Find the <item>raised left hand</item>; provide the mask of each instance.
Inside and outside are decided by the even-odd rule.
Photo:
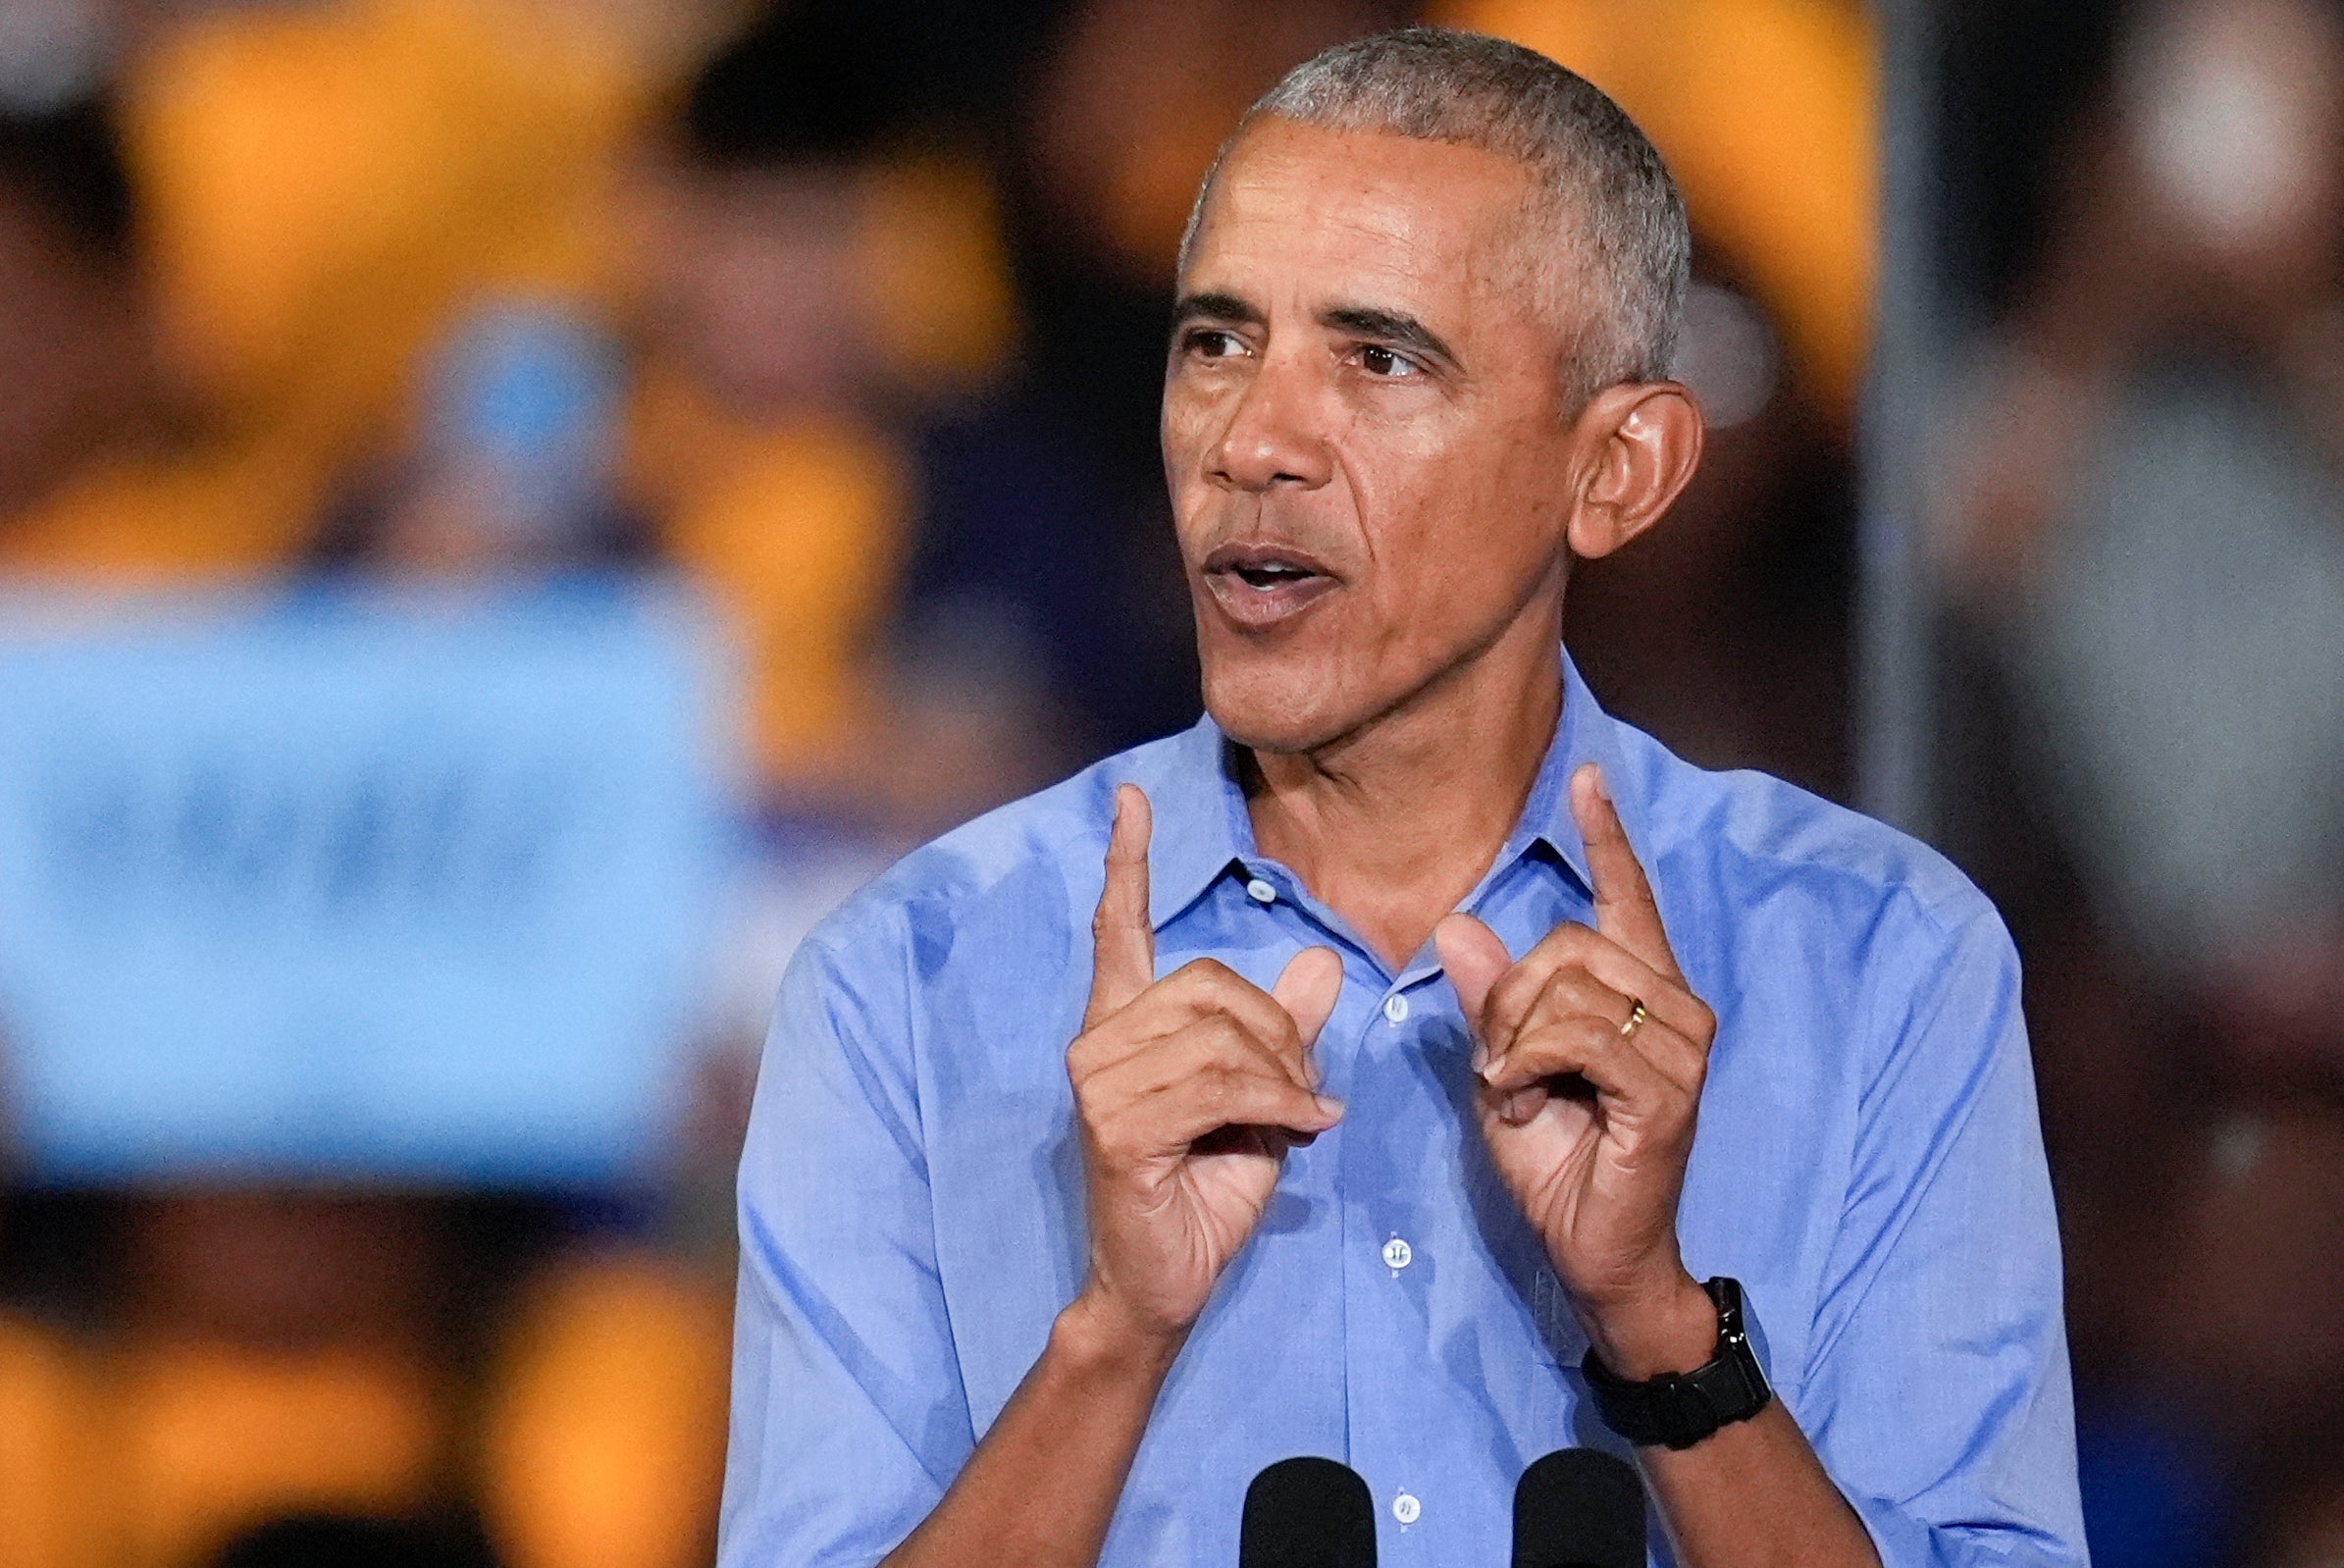
[[[1475,1035],[1480,1120],[1494,1165],[1538,1234],[1596,1353],[1616,1375],[1634,1379],[1693,1370],[1711,1358],[1717,1331],[1714,1307],[1682,1264],[1675,1222],[1716,1021],[1713,1011],[1690,990],[1667,937],[1653,895],[1597,768],[1589,764],[1572,776],[1571,805],[1584,836],[1593,886],[1596,925],[1564,922],[1516,963],[1489,927],[1470,915],[1450,915],[1435,930],[1436,946]]]

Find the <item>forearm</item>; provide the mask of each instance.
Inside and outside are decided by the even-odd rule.
[[[1866,1530],[1779,1398],[1750,1420],[1726,1426],[1691,1448],[1676,1450],[1656,1446],[1638,1450],[1638,1458],[1683,1568],[1880,1568],[1880,1560]]]
[[[1180,1346],[1117,1331],[1080,1300],[1058,1318],[1048,1344],[937,1508],[882,1565],[892,1568],[1094,1568],[1156,1399]]]

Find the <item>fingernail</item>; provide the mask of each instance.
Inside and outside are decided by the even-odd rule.
[[[1591,787],[1598,797],[1607,801],[1611,799],[1607,781],[1600,765],[1590,763]]]
[[[1339,1119],[1343,1113],[1344,1107],[1341,1101],[1326,1095],[1315,1095],[1315,1102],[1321,1113],[1332,1119]]]
[[[1488,1052],[1485,1044],[1477,1040],[1473,1046],[1470,1059],[1471,1070],[1478,1074],[1482,1072],[1488,1063]]]

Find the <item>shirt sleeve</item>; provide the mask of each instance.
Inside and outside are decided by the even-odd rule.
[[[916,1090],[906,976],[888,942],[856,943],[856,964],[817,933],[805,944],[786,974],[761,1069],[740,1174],[740,1256],[731,1428],[718,1551],[719,1568],[844,1568],[877,1563],[931,1511],[975,1445],[940,1281]]]
[[[1870,1530],[1886,1568],[2084,1565],[2058,1233],[2021,1008],[2017,958],[2000,920],[1982,902],[1972,918],[1923,946],[1920,967],[1878,965],[1870,1036],[1883,1042],[1865,1089],[1842,1225],[1826,1268],[1813,1338],[1796,1411],[1824,1462]]]

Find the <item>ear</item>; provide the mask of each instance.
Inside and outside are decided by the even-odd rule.
[[[1585,457],[1579,496],[1566,538],[1575,556],[1591,559],[1611,554],[1659,521],[1696,470],[1704,443],[1704,420],[1690,391],[1677,382],[1615,385],[1591,397],[1575,423],[1574,438]]]

